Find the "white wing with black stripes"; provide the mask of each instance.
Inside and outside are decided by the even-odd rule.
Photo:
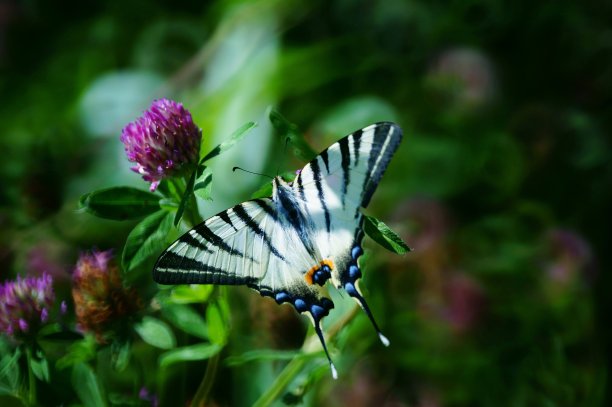
[[[199,284],[246,285],[259,291],[263,294],[272,296],[303,282],[303,274],[298,271],[310,265],[309,254],[304,248],[297,233],[292,228],[283,228],[271,198],[248,201],[215,215],[186,233],[174,243],[160,256],[154,269],[153,279],[162,284]],[[294,247],[293,251],[286,251],[286,246]]]
[[[358,260],[363,252],[361,245],[363,237],[361,208],[367,206],[402,137],[401,128],[391,123],[378,123],[348,135],[325,150],[302,169],[293,183],[288,183],[278,176],[273,181],[273,194],[271,198],[248,201],[215,215],[182,236],[161,255],[154,269],[153,278],[161,284],[244,284],[281,303],[289,302],[300,312],[309,315],[325,350],[335,378],[335,368],[329,357],[321,329],[321,321],[333,307],[333,303],[325,294],[322,288],[330,278],[337,288],[343,289],[360,304],[371,320],[383,344],[388,345],[388,340],[382,335],[358,286],[358,280],[361,276]]]

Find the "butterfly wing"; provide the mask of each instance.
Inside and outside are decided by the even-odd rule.
[[[158,259],[153,272],[153,277],[156,282],[163,284],[201,284],[246,285],[258,291],[261,295],[272,297],[278,304],[291,303],[299,313],[308,313],[321,340],[332,369],[333,375],[337,377],[335,368],[330,358],[321,332],[320,321],[334,306],[332,301],[324,293],[320,286],[305,282],[303,271],[311,267],[313,260],[300,235],[294,228],[287,227],[279,217],[273,199],[267,198],[244,202],[214,216],[187,232],[169,247]]]
[[[324,258],[333,261],[332,279],[336,287],[345,289],[349,295],[355,299],[369,316],[383,343],[388,346],[388,341],[381,333],[358,286],[358,280],[361,276],[358,259],[363,252],[361,245],[363,237],[361,208],[367,207],[376,188],[402,138],[402,131],[396,124],[384,122],[372,125],[348,135],[325,150],[301,170],[293,185],[303,211],[307,212],[316,226],[315,246]]]
[[[159,258],[154,268],[153,277],[156,282],[163,284],[197,284],[246,285],[259,291],[262,295],[271,296],[279,302],[285,302],[303,296],[315,301],[321,297],[319,290],[305,284],[301,270],[311,263],[297,234],[290,228],[284,228],[279,222],[272,199],[266,198],[245,202],[223,211],[190,230],[171,245]]]

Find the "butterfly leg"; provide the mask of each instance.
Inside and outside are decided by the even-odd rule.
[[[359,289],[357,280],[362,277],[358,262],[358,258],[363,254],[363,250],[359,244],[356,244],[351,251],[351,260],[348,267],[348,272],[343,273],[342,286],[348,294],[356,300],[369,318],[381,341],[385,346],[389,346],[390,342],[382,333],[378,326],[368,305]]]

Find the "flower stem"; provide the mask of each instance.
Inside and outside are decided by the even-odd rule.
[[[197,225],[203,221],[202,217],[199,213],[198,207],[197,200],[194,194],[192,193],[189,199],[188,206],[189,220],[191,223],[192,227]]]
[[[271,405],[281,394],[291,382],[302,370],[307,360],[303,355],[317,352],[321,350],[317,345],[319,341],[317,335],[313,334],[306,338],[302,347],[302,354],[298,355],[292,359],[278,376],[272,385],[253,405],[255,407],[266,407]],[[355,305],[350,311],[346,313],[344,317],[335,323],[328,331],[327,337],[328,341],[335,337],[342,327],[346,325],[349,321],[353,319],[359,308]]]
[[[216,375],[219,359],[219,352],[209,359],[204,378],[200,384],[192,401],[191,406],[194,407],[203,407],[205,406]]]
[[[37,406],[36,399],[36,379],[32,367],[33,359],[31,346],[26,346],[26,357],[28,369],[28,389],[27,404],[30,406]]]

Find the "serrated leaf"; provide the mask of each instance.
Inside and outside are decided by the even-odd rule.
[[[250,130],[257,126],[257,123],[253,122],[248,122],[242,126],[232,133],[228,140],[218,145],[209,152],[200,160],[200,164],[205,162],[208,160],[217,156],[223,152],[228,150],[241,140]]]
[[[212,173],[210,169],[203,165],[198,170],[199,175],[195,182],[193,189],[195,194],[201,198],[207,200],[212,200],[211,192],[212,190]]]
[[[187,305],[177,304],[165,304],[162,308],[162,314],[172,324],[183,331],[194,336],[204,339],[208,339],[208,328],[205,319],[191,307]]]
[[[90,407],[102,407],[106,406],[99,383],[97,381],[95,374],[89,366],[83,363],[79,363],[73,366],[71,379],[73,388],[84,405]]]
[[[179,362],[202,360],[208,359],[218,353],[223,347],[217,344],[205,343],[203,344],[198,344],[179,348],[166,352],[160,356],[160,367],[166,367],[172,364]]]
[[[170,349],[176,347],[176,340],[174,334],[169,326],[164,322],[156,318],[145,316],[141,322],[135,325],[135,330],[143,340],[145,342],[155,347],[162,349]]]
[[[160,197],[150,192],[129,187],[122,186],[103,189],[88,193],[82,196],[79,201],[79,208],[98,217],[107,219],[118,220],[139,219],[160,209],[159,202]]]
[[[178,226],[185,210],[191,199],[193,192],[194,185],[196,176],[196,170],[194,170],[188,180],[186,185],[185,190],[182,196],[174,218],[174,227]]]
[[[158,255],[166,246],[166,237],[172,226],[172,217],[170,213],[161,210],[146,218],[136,226],[128,235],[122,256],[122,263],[124,272],[128,272],[152,256]]]
[[[296,125],[290,122],[275,109],[270,109],[269,118],[278,135],[284,139],[288,139],[294,148],[294,152],[297,157],[305,161],[310,161],[318,154],[306,141]]]
[[[364,215],[364,224],[363,226],[365,233],[377,243],[383,247],[397,254],[405,254],[411,250],[402,239],[383,222],[371,216]]]

